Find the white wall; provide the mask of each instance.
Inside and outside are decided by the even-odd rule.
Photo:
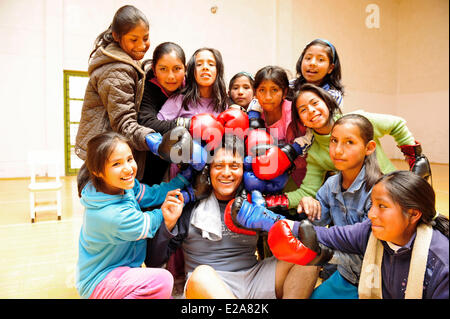
[[[116,10],[124,4],[134,4],[146,14],[150,22],[151,47],[146,56],[150,59],[154,46],[165,41],[174,41],[184,48],[187,58],[199,47],[208,46],[218,48],[224,57],[226,81],[237,72],[244,70],[254,73],[265,65],[276,64],[286,68],[295,76],[295,63],[304,46],[315,37],[326,37],[335,44],[342,59],[344,83],[346,87],[345,111],[362,108],[368,111],[390,113],[403,116],[433,162],[448,162],[448,0],[423,1],[419,0],[340,0],[338,7],[335,0],[141,0],[129,1],[107,0],[0,0],[0,7],[0,69],[2,76],[0,80],[1,111],[0,134],[0,178],[28,176],[26,161],[27,151],[33,148],[55,148],[64,153],[63,92],[63,70],[87,70],[88,57],[96,36],[108,27]],[[376,2],[381,9],[380,29],[369,29],[364,25],[366,5]],[[389,157],[402,157],[395,146],[388,141],[386,147]],[[209,12],[213,4],[219,8],[216,14]],[[423,109],[432,111],[424,117]]]

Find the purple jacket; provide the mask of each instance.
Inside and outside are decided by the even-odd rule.
[[[423,299],[449,299],[449,239],[437,230],[433,229],[433,233],[428,256],[424,284],[424,288]],[[416,236],[415,233],[406,245],[395,252],[383,240],[384,251],[382,265],[382,293],[384,299],[404,299],[413,244]],[[364,255],[371,231],[371,221],[368,219],[360,223],[346,226],[335,226],[329,228],[314,226],[317,233],[318,240],[325,245],[333,249],[348,253],[355,253]]]

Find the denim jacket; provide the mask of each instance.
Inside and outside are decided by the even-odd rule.
[[[320,202],[321,208],[321,219],[314,222],[315,225],[322,226],[334,225],[339,226],[354,224],[362,221],[367,218],[367,214],[371,206],[371,200],[370,198],[371,190],[366,191],[365,186],[365,166],[363,166],[358,175],[351,185],[346,191],[342,192],[341,186],[342,176],[341,172],[328,178],[324,184],[319,190],[316,195],[316,199]]]
[[[363,166],[358,175],[349,188],[343,192],[341,187],[342,177],[342,172],[328,178],[324,184],[319,190],[316,195],[316,199],[320,202],[321,208],[321,219],[314,222],[315,225],[324,226],[341,226],[350,225],[361,222],[366,219],[369,210],[371,206],[371,201],[370,197],[371,191],[365,190],[365,166]],[[341,275],[350,282],[354,284],[358,284],[362,262],[362,256],[357,254],[344,254],[340,258],[340,262],[337,268]]]

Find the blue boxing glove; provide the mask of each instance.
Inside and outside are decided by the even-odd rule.
[[[289,176],[286,172],[279,176],[271,180],[262,180],[255,176],[255,174],[251,171],[245,171],[243,176],[244,184],[245,189],[250,192],[256,190],[262,193],[267,194],[272,194],[280,192],[283,190],[288,181]]]
[[[185,187],[181,192],[183,196],[184,200],[184,204],[185,204],[206,198],[211,194],[212,189],[211,182],[209,176],[209,165],[205,165],[203,169],[195,175],[192,184]]]
[[[192,156],[190,162],[191,166],[197,171],[201,171],[205,166],[206,165],[208,156],[206,151],[201,145],[201,144],[194,139],[193,142],[193,149]]]
[[[269,232],[270,228],[279,220],[286,218],[282,215],[276,214],[264,207],[265,199],[259,191],[253,191],[252,193],[251,204],[245,197],[246,192],[244,189],[243,195],[236,198],[231,208],[231,213],[232,219],[236,226],[249,230],[252,230]]]
[[[247,113],[249,121],[249,129],[265,128],[265,123],[263,119],[261,117],[262,108],[256,98],[254,98],[250,103],[247,109]]]
[[[182,197],[183,195],[184,203],[185,205],[196,200],[194,192],[194,190],[191,185],[187,185],[183,190],[181,190]]]
[[[178,163],[187,163],[192,156],[193,144],[192,137],[187,129],[180,127],[176,127],[165,133],[162,137],[160,133],[149,133],[145,138],[150,151],[154,154],[169,162]]]
[[[181,170],[179,173],[182,176],[188,181],[191,182],[194,174],[194,170],[192,166],[188,165],[187,166],[187,167]]]
[[[154,154],[158,156],[159,156],[158,149],[162,141],[162,136],[160,133],[156,132],[155,133],[151,133],[147,135],[146,135],[145,139],[150,151]]]
[[[307,128],[305,135],[296,138],[292,144],[291,145],[295,150],[297,154],[297,156],[301,156],[303,157],[306,155],[314,140],[313,130],[311,128]]]

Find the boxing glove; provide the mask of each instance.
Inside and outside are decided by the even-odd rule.
[[[224,133],[224,128],[222,124],[212,115],[208,113],[201,113],[192,117],[191,119],[177,120],[177,125],[183,126],[188,129],[194,139],[204,141],[206,144],[206,150],[211,151],[215,149],[221,143],[222,137]]]
[[[267,194],[271,194],[276,193],[282,191],[287,183],[289,176],[287,173],[285,173],[271,180],[262,180],[256,177],[254,173],[250,170],[251,171],[244,171],[244,177],[243,175],[244,185],[245,189],[249,192],[256,190],[262,193]]]
[[[256,154],[254,150],[257,145],[272,145],[274,144],[274,140],[272,136],[264,129],[252,129],[254,130],[249,130],[246,141],[245,142],[247,154],[250,156],[254,156]]]
[[[314,140],[314,136],[313,131],[311,128],[307,128],[306,131],[305,135],[295,138],[292,147],[294,147],[297,154],[296,156],[302,156],[304,157],[306,155]]]
[[[297,239],[286,220],[280,220],[273,225],[268,234],[268,244],[274,256],[280,260],[301,265],[322,265],[328,262],[333,257],[333,251],[329,248],[323,245],[317,241],[317,236],[312,224],[307,220],[303,220],[299,222],[295,222],[293,227],[297,227]]]
[[[247,235],[251,236],[255,236],[257,232],[245,229],[244,229],[240,227],[234,223],[231,214],[231,208],[233,205],[236,199],[239,197],[245,196],[244,201],[247,196],[246,193],[244,194],[241,193],[236,196],[236,198],[231,200],[227,205],[224,214],[224,222],[228,229],[233,232],[235,233]]]
[[[265,123],[263,119],[261,117],[262,108],[259,103],[259,102],[255,97],[249,104],[247,110],[249,122],[249,129],[265,128]]]
[[[276,195],[270,194],[265,196],[266,203],[266,207],[269,209],[274,209],[288,210],[289,208],[289,202],[288,197],[284,194],[278,194]]]
[[[252,169],[257,177],[264,180],[269,180],[279,176],[294,166],[294,161],[299,155],[304,156],[311,145],[309,144],[304,144],[304,147],[295,142],[291,144],[286,144],[280,147],[272,145],[256,145],[253,150],[257,154],[253,163],[252,164]]]
[[[406,145],[398,146],[403,154],[404,154],[409,165],[411,171],[416,174],[420,176],[426,180],[431,176],[431,167],[428,160],[426,156],[422,154],[422,148],[419,142],[415,141],[416,145]]]
[[[236,198],[231,208],[231,216],[233,221],[236,226],[249,230],[263,231],[268,232],[274,223],[279,220],[286,218],[283,216],[272,212],[264,207],[265,200],[260,192],[254,190],[251,194],[251,202],[248,201],[245,195],[246,193],[245,189],[242,191],[243,195]]]
[[[189,163],[190,158],[192,157],[193,143],[190,133],[184,127],[176,127],[165,133],[162,137],[160,133],[153,133],[149,134],[145,137],[147,145],[152,153],[167,161],[175,163]]]
[[[233,108],[229,108],[224,111],[217,116],[217,120],[223,125],[225,132],[231,133],[237,136],[243,140],[247,134],[249,126],[249,121],[248,117],[246,113],[239,109]]]
[[[281,175],[287,171],[293,164],[292,158],[290,154],[286,154],[285,149],[280,148],[274,145],[257,145],[254,149],[256,153],[252,163],[252,169],[256,177],[257,177],[263,180],[270,180],[275,178]],[[292,149],[288,149],[289,151]]]
[[[195,175],[194,179],[191,185],[189,185],[182,190],[181,192],[183,196],[184,200],[184,204],[191,202],[197,201],[206,198],[211,194],[212,188],[209,176],[209,166],[205,164],[205,166],[199,173]]]
[[[194,140],[192,141],[193,149],[191,159],[189,163],[196,171],[201,171],[205,166],[207,162],[208,156],[207,152],[204,148],[198,141]]]

